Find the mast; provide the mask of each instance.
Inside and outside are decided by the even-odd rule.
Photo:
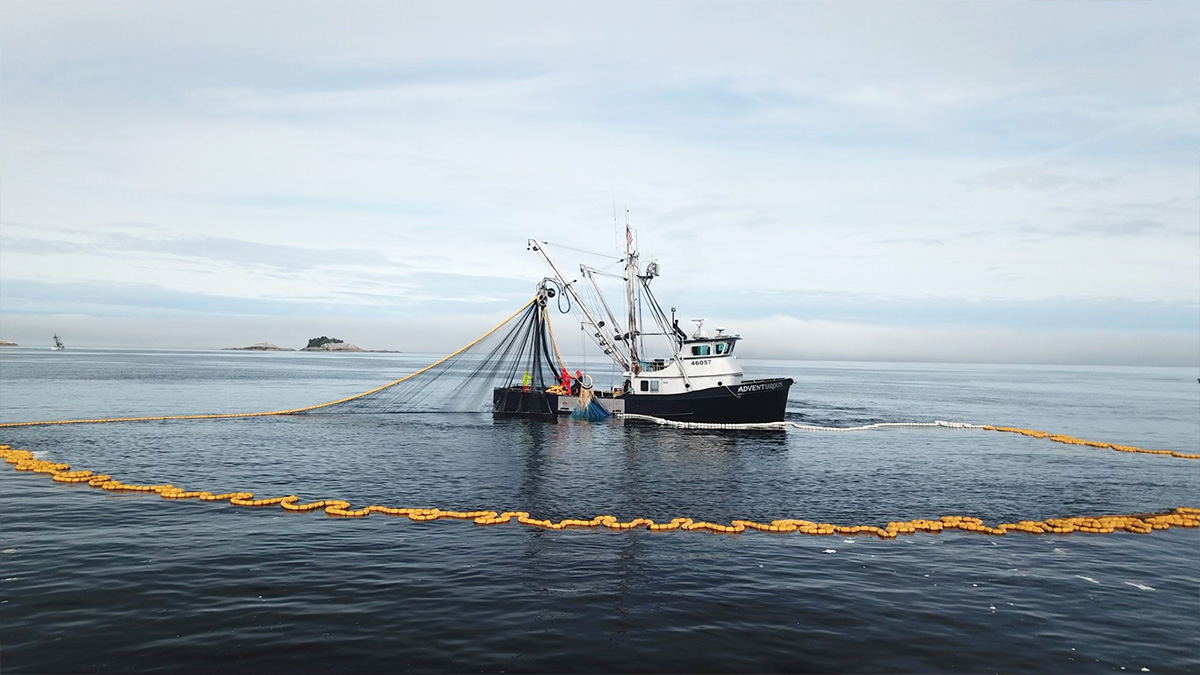
[[[637,350],[637,336],[639,332],[639,326],[637,320],[637,303],[635,295],[638,274],[637,253],[633,248],[633,239],[628,220],[628,209],[626,209],[625,229],[626,233],[626,264],[625,277],[627,293],[627,302],[629,314],[628,323],[629,330],[627,336],[632,371],[635,375],[640,366]]]

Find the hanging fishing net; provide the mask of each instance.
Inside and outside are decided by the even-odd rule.
[[[544,291],[516,313],[475,341],[456,352],[403,378],[355,396],[289,412],[300,414],[451,412],[482,412],[491,409],[502,392],[516,392],[525,402],[526,411],[552,414],[550,399],[545,392],[566,393],[561,374],[566,368],[550,335]]]

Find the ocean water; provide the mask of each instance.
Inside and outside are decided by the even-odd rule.
[[[1200,530],[1178,528],[1146,534],[987,537],[954,531],[880,539],[779,534],[573,530],[554,532],[514,524],[483,528],[468,521],[415,522],[376,514],[351,520],[62,485],[0,466],[0,670],[7,672],[334,672],[380,670],[419,672],[1196,672],[1200,662]],[[171,483],[187,489],[344,499],[363,505],[530,511],[537,518],[614,516],[709,520],[798,518],[852,525],[964,514],[996,522],[1200,506],[1200,461],[1122,453],[980,430],[894,429],[849,433],[695,431],[628,424],[494,420],[488,414],[321,415],[0,429],[1,442],[133,483]],[[748,376],[794,377],[787,417],[799,423],[832,425],[941,420],[1028,427],[1100,441],[1200,452],[1200,387],[1195,369],[744,361]],[[74,350],[59,353],[19,348],[0,351],[0,421],[276,410],[336,399],[382,384],[430,363],[431,355]]]

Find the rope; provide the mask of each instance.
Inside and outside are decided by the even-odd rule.
[[[988,526],[979,518],[954,515],[937,518],[887,522],[885,527],[870,525],[839,525],[794,519],[777,519],[766,523],[735,518],[729,525],[685,518],[674,518],[664,523],[639,517],[623,522],[611,515],[598,515],[588,519],[569,518],[557,521],[533,518],[525,511],[450,511],[433,508],[400,508],[376,505],[355,509],[346,500],[326,499],[304,503],[295,494],[255,500],[252,492],[239,491],[216,494],[206,491],[187,491],[172,484],[150,485],[126,484],[106,474],[96,474],[88,470],[70,470],[70,465],[34,458],[30,451],[0,444],[0,457],[19,471],[47,474],[58,484],[83,484],[108,491],[155,493],[165,500],[198,499],[202,501],[228,501],[232,506],[253,507],[279,506],[290,512],[324,511],[328,516],[346,518],[366,517],[373,513],[406,517],[415,522],[443,520],[471,520],[477,525],[498,525],[510,523],[514,519],[521,525],[551,530],[575,528],[606,528],[611,530],[688,531],[705,531],[716,534],[738,534],[748,530],[776,533],[796,533],[819,536],[842,536],[871,535],[884,539],[921,532],[934,533],[956,529],[966,532],[1001,536],[1013,531],[1032,534],[1111,533],[1118,531],[1143,534],[1176,526],[1188,528],[1200,527],[1200,508],[1179,507],[1174,510],[1140,514],[1087,516],[1039,520],[1025,520]]]
[[[320,404],[284,410],[263,412],[188,415],[175,415],[88,419],[0,423],[0,428],[27,427],[32,426],[144,421],[246,418],[297,414],[320,409],[358,399],[398,385],[439,365],[469,349],[488,337],[528,308],[536,299],[535,297],[499,324],[462,348],[423,368],[404,377],[362,393]]]
[[[793,428],[804,431],[837,432],[854,432],[885,428],[917,428],[940,427],[956,429],[972,429],[1013,433],[1045,439],[1064,444],[1085,446],[1131,453],[1162,455],[1195,460],[1200,459],[1200,454],[1192,454],[1169,450],[1158,450],[1080,439],[1075,437],[1028,429],[943,421],[878,423],[852,427],[837,427],[805,425],[785,421],[761,423],[710,423],[675,421],[652,416],[632,413],[617,413],[625,419],[651,422],[659,425],[685,429],[772,430],[782,430]]]
[[[568,370],[563,360],[555,339],[551,322],[547,316],[545,322],[548,328],[551,344],[552,345],[560,366],[562,370]]]

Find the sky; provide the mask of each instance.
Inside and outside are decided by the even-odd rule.
[[[742,357],[1200,366],[1200,2],[913,2],[287,2],[222,1],[98,2],[0,0],[0,339],[47,348],[55,331],[71,346],[210,349],[269,342],[299,348],[311,337],[329,334],[367,348],[448,353],[525,304],[548,269],[525,245],[529,237],[550,242],[564,268],[603,260],[574,249],[615,255],[627,216],[644,260],[657,259],[663,273],[652,283],[662,304],[743,335]]]

